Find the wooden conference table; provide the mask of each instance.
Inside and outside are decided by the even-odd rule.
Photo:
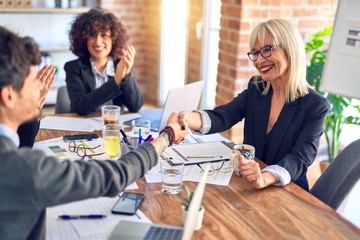
[[[193,239],[360,239],[360,230],[343,218],[332,209],[293,183],[283,187],[272,186],[261,190],[254,189],[241,178],[233,174],[228,187],[207,184],[203,201],[205,212],[202,228],[194,233]],[[147,184],[144,178],[137,181],[139,189],[131,191],[144,193],[146,197],[140,209],[144,212],[149,219],[155,223],[161,223],[182,226],[182,217],[180,201],[180,195],[168,195],[161,192],[161,183]],[[36,140],[39,141],[62,136],[66,134],[75,134],[81,132],[74,132],[40,129]],[[197,183],[193,182],[185,182],[184,184],[194,189]],[[75,114],[63,114],[57,116],[64,116],[79,117]],[[265,166],[260,160],[261,166]],[[101,136],[100,130],[97,134]]]

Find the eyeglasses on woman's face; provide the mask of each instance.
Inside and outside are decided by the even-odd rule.
[[[277,49],[281,46],[279,45],[267,45],[258,50],[253,50],[247,53],[248,56],[250,60],[254,62],[257,61],[259,53],[263,58],[268,58],[272,55],[272,51]]]
[[[75,152],[80,157],[89,157],[98,156],[104,154],[104,152],[98,153],[94,153],[94,151],[93,150],[98,148],[102,145],[99,145],[95,147],[88,147],[83,144],[79,144],[78,146],[74,140],[71,140],[69,143],[68,148],[70,152]]]

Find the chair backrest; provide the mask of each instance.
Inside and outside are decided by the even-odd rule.
[[[334,209],[338,208],[353,186],[360,178],[360,138],[347,146],[341,152],[327,168],[324,172],[319,178],[309,192],[325,203],[330,206]]]
[[[70,101],[66,86],[62,86],[58,88],[57,96],[55,106],[55,114],[68,113],[70,112]]]

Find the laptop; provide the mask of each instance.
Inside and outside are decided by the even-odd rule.
[[[208,164],[205,169],[201,179],[195,190],[191,203],[190,203],[186,220],[184,224],[184,228],[169,225],[148,223],[127,221],[122,219],[116,226],[110,236],[108,240],[115,240],[119,239],[126,240],[145,240],[149,239],[158,240],[190,240],[192,236],[199,211],[203,197],[204,192],[210,164]]]
[[[157,132],[165,127],[168,119],[172,112],[191,111],[197,109],[199,105],[203,89],[204,81],[199,81],[193,83],[187,84],[181,87],[169,90],[163,109],[150,109],[140,110],[142,117],[140,118],[152,121],[151,122],[151,131]],[[131,121],[135,119],[130,120],[126,121],[123,124],[131,126]]]

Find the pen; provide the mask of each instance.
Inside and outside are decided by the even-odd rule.
[[[122,134],[124,142],[129,146],[133,146],[132,145],[128,139],[127,136],[123,130],[124,129],[120,129],[120,133]]]
[[[99,219],[107,217],[106,215],[96,214],[92,214],[88,215],[59,215],[58,217],[61,219],[67,220],[76,219]]]
[[[151,133],[144,141],[144,142],[148,142],[152,137]]]
[[[201,155],[197,156],[188,156],[185,158],[222,158],[222,156],[220,155]]]
[[[142,140],[141,128],[139,129],[139,133],[138,146],[142,145],[141,144]]]

